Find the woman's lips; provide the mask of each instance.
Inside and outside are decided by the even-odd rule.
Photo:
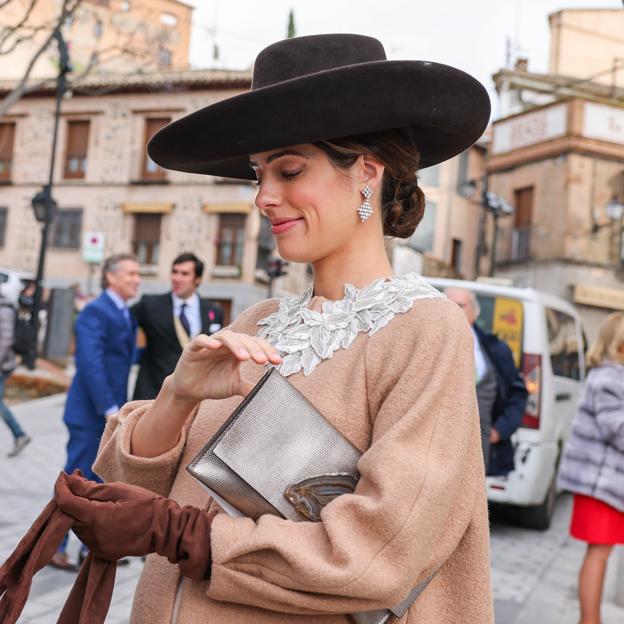
[[[272,225],[271,230],[274,235],[280,234],[285,232],[291,229],[304,219],[298,218],[300,219],[293,219],[285,221]]]

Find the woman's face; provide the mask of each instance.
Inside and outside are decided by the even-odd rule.
[[[249,159],[258,179],[259,189],[255,202],[261,212],[271,223],[280,256],[288,260],[298,262],[315,262],[352,243],[353,237],[363,226],[359,219],[357,208],[362,202],[361,189],[367,182],[359,179],[365,168],[357,162],[350,170],[339,169],[334,166],[323,151],[309,143],[282,149],[253,154]]]

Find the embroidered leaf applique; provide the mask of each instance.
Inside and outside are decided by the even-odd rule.
[[[337,349],[349,347],[360,332],[366,332],[372,336],[391,321],[396,314],[408,312],[416,299],[440,297],[444,296],[415,272],[376,281],[360,290],[346,283],[343,300],[323,301],[320,311],[307,308],[313,294],[311,286],[302,296],[282,299],[277,311],[258,322],[259,328],[258,335],[266,339],[280,351],[284,358],[278,369],[282,375],[287,376],[303,370],[304,375],[310,375],[321,361],[331,358]]]

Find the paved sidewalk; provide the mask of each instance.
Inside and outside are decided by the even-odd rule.
[[[577,597],[577,576],[585,551],[585,544],[570,537],[568,531],[573,497],[563,494],[558,500],[554,520],[549,530],[542,532],[519,528],[513,524],[513,516],[502,517],[496,513],[491,524],[492,583],[495,600],[496,624],[579,624],[579,611]],[[602,610],[603,624],[622,624],[624,620],[624,610],[613,603],[618,574],[624,573],[624,566],[617,568],[622,552],[616,549],[610,558]]]
[[[66,430],[61,420],[65,396],[61,394],[16,405],[10,407],[33,439],[18,458],[7,459],[6,454],[13,444],[8,431],[4,432],[0,423],[0,492],[0,562],[4,561],[14,548],[24,533],[52,496],[52,487],[65,461]],[[30,596],[19,622],[33,624],[55,624],[58,616],[75,578],[75,574],[46,567],[35,576]],[[113,624],[120,624],[128,622],[133,593],[142,567],[141,559],[132,559],[130,565],[118,568],[112,604],[106,622]],[[72,535],[68,549],[72,557],[76,558],[78,545],[76,538]]]
[[[549,531],[539,532],[522,529],[497,516],[492,523],[492,580],[495,600],[496,624],[577,624],[576,577],[584,552],[584,545],[570,538],[567,533],[571,504],[569,495],[559,498],[555,519]],[[7,459],[6,454],[12,446],[11,435],[0,424],[0,482],[0,562],[4,561],[51,496],[53,484],[65,460],[66,431],[61,420],[65,395],[57,395],[13,406],[16,415],[34,439],[17,458]],[[30,598],[19,623],[54,624],[75,577],[72,573],[46,568],[35,576]],[[132,559],[130,565],[118,569],[115,589],[107,623],[120,624],[128,622],[133,594],[142,565],[141,559]],[[610,563],[603,613],[603,624],[621,624],[624,620],[624,609],[616,607],[612,602],[617,580],[617,564],[620,553],[615,552]],[[74,536],[70,544],[70,555],[76,556],[77,542]]]

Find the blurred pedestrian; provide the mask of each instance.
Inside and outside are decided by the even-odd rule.
[[[16,457],[31,440],[4,401],[5,384],[17,365],[16,357],[13,347],[15,335],[16,307],[17,301],[12,301],[5,295],[4,291],[0,291],[0,415],[12,433],[14,440],[13,449],[8,453],[8,457]]]
[[[526,406],[528,394],[521,374],[515,365],[512,352],[506,343],[494,335],[484,332],[476,323],[480,313],[480,305],[474,293],[464,288],[448,288],[446,292],[447,297],[459,305],[471,326],[474,340],[475,380],[481,427],[482,448],[487,475],[506,475],[514,469],[514,450],[510,437],[520,426]]]
[[[88,479],[100,481],[92,468],[107,418],[117,412],[127,399],[127,387],[130,368],[134,358],[136,338],[136,324],[127,306],[127,301],[136,297],[140,281],[138,261],[132,254],[117,254],[105,260],[102,273],[102,285],[104,290],[98,298],[86,306],[77,318],[75,326],[76,345],[75,360],[76,372],[69,390],[64,413],[64,421],[68,429],[67,460],[64,470],[69,473],[78,468]],[[70,562],[66,553],[67,538],[51,561],[51,566],[71,570],[76,569],[76,565]]]
[[[570,530],[572,537],[588,543],[584,560],[580,569],[578,590],[581,614],[580,624],[600,624],[600,607],[607,564],[614,545],[624,543],[624,420],[624,312],[610,314],[601,327],[597,341],[588,353],[587,362],[591,369],[587,378],[585,391],[572,426],[570,437],[566,445],[561,464],[558,483],[561,488],[575,494]]]
[[[174,259],[171,270],[171,292],[157,295],[144,295],[131,309],[139,326],[144,331],[147,343],[140,362],[140,368],[134,392],[134,399],[154,399],[160,390],[165,378],[173,372],[183,349],[193,337],[201,333],[209,335],[221,329],[223,325],[223,312],[221,307],[207,299],[198,297],[197,290],[203,275],[204,264],[194,253],[183,253]]]

